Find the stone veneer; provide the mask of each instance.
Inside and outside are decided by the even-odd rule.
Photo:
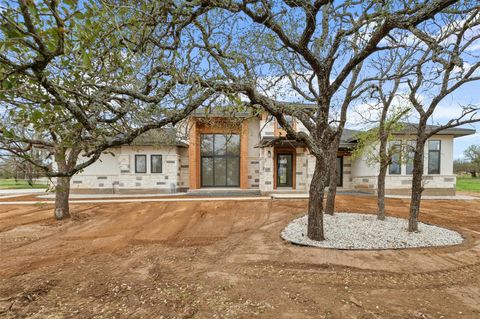
[[[454,195],[455,193],[456,175],[425,175],[423,181],[424,190],[423,195]],[[386,193],[394,195],[409,195],[411,192],[412,175],[386,175]],[[376,193],[377,187],[377,176],[361,176],[353,178],[353,188],[359,191],[371,193]]]
[[[72,177],[71,188],[72,193],[92,192],[93,191],[100,193],[133,193],[139,191],[143,192],[168,193],[185,190],[185,186],[180,184],[181,175],[180,156],[177,154],[162,154],[162,173],[150,173],[150,158],[147,153],[147,173],[134,173],[134,154],[130,154],[130,164],[127,171],[124,166],[120,171],[120,162],[119,167],[120,174],[110,175],[99,173],[95,175],[79,174]],[[162,152],[154,152],[158,155]],[[144,152],[140,152],[137,154],[144,154]]]

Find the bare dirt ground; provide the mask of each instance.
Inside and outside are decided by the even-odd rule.
[[[467,239],[461,246],[425,249],[370,251],[342,251],[294,246],[281,240],[278,234],[290,220],[305,213],[307,200],[206,201],[202,202],[165,202],[98,204],[76,204],[71,207],[75,216],[72,220],[58,223],[53,220],[52,206],[48,204],[24,205],[12,204],[0,206],[0,317],[11,318],[333,318],[480,318],[480,201],[423,201],[421,221],[445,226],[461,232]],[[375,197],[340,195],[338,199],[337,210],[367,213],[375,211]],[[388,199],[387,214],[406,218],[408,200]]]

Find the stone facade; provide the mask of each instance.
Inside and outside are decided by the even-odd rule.
[[[257,189],[263,193],[270,193],[281,189],[276,189],[276,152],[290,152],[293,156],[293,186],[281,190],[304,192],[308,192],[315,167],[315,159],[305,147],[284,146],[282,149],[271,146],[259,145],[262,140],[282,136],[282,131],[271,118],[263,115],[244,119],[240,125],[224,128],[195,126],[184,126],[185,146],[161,145],[132,146],[127,145],[111,149],[100,157],[99,161],[88,167],[72,178],[71,186],[72,192],[119,193],[167,193],[183,191],[200,187],[200,173],[199,136],[206,132],[222,134],[234,133],[240,135],[241,148],[240,159],[240,189]],[[348,152],[342,152],[343,158],[343,180],[339,190],[352,190],[371,193],[376,193],[378,165],[369,165],[365,158],[352,158]],[[441,141],[441,169],[438,175],[426,175],[424,183],[425,193],[442,195],[454,193],[456,179],[453,173],[453,135],[442,135],[431,138]],[[386,175],[386,194],[409,194],[412,176],[405,174],[405,163],[402,162],[401,175]],[[147,173],[135,173],[135,155],[146,155]],[[151,155],[162,155],[162,173],[151,173]],[[428,154],[426,149],[425,162],[425,171],[427,172]],[[294,125],[299,130],[305,130],[299,122]],[[192,181],[196,184],[192,187]]]

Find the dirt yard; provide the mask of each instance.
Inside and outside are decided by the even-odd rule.
[[[307,200],[282,200],[178,202],[122,203],[112,204],[76,204],[71,207],[75,217],[70,221],[58,223],[53,220],[51,204],[20,205],[15,203],[0,206],[0,317],[9,318],[314,318],[480,318],[480,199],[475,201],[424,201],[421,221],[451,227],[466,236],[466,243],[455,247],[406,250],[364,251],[342,251],[300,247],[283,242],[279,236],[281,229],[292,219],[305,213]],[[338,211],[375,212],[375,197],[340,195],[338,199]],[[408,200],[388,199],[387,214],[407,217]]]

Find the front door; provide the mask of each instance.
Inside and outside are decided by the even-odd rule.
[[[292,177],[293,173],[292,158],[292,154],[277,154],[277,187],[292,187]]]

